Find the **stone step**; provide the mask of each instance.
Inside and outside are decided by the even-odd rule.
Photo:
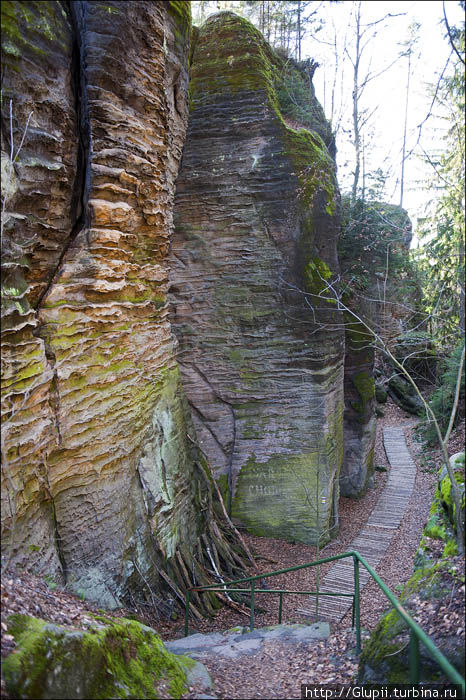
[[[310,643],[326,639],[330,636],[330,628],[328,622],[320,622],[312,624],[276,625],[268,627],[255,629],[251,632],[248,627],[237,627],[222,633],[195,634],[172,641],[163,642],[166,649],[172,653],[179,655],[186,655],[195,659],[204,659],[212,656],[219,655],[233,659],[243,655],[251,655],[261,650],[265,641],[272,640],[278,641],[288,647],[292,647],[302,643]]]

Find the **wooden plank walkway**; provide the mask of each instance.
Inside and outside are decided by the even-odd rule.
[[[388,427],[383,430],[384,447],[391,466],[386,486],[363,529],[350,545],[347,550],[357,550],[373,568],[376,568],[388,548],[395,530],[398,528],[405,513],[413,490],[416,473],[416,466],[410,455],[406,445],[402,428]],[[353,570],[353,558],[349,558],[337,561],[323,579],[320,588],[325,591],[354,593]],[[323,596],[319,598],[319,618],[330,621],[340,621],[352,606],[352,598]],[[368,582],[370,577],[365,568],[360,565],[360,589]],[[313,604],[309,609],[299,609],[296,611],[303,615],[315,616],[315,609]]]

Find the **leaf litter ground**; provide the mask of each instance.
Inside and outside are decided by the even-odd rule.
[[[356,681],[358,661],[354,652],[355,641],[349,613],[339,624],[332,624],[332,634],[329,640],[297,645],[290,654],[290,648],[274,640],[266,641],[260,652],[231,661],[221,657],[213,658],[206,663],[215,683],[215,695],[220,698],[299,698],[301,683],[348,683]],[[382,441],[383,426],[403,424],[408,445],[418,467],[415,486],[408,510],[378,568],[378,572],[390,589],[395,590],[412,575],[414,557],[434,494],[436,480],[435,469],[426,465],[420,446],[413,437],[415,421],[389,401],[385,409],[385,415],[378,423],[375,457],[376,466],[389,468]],[[26,613],[67,626],[84,629],[90,626],[97,608],[65,591],[51,588],[44,579],[29,572],[11,567],[2,576],[1,650],[2,658],[15,650],[14,638],[8,633],[7,616],[14,612]],[[436,604],[418,600],[415,617],[428,633],[435,631],[443,636],[455,634],[464,636],[464,585],[454,571],[461,571],[465,560],[456,556],[452,561],[451,581],[451,597]],[[340,499],[340,529],[338,537],[321,550],[321,557],[326,557],[346,551],[367,520],[386,483],[387,473],[376,471],[374,486],[361,500]],[[317,555],[315,547],[255,536],[242,532],[248,545],[255,552],[260,573],[311,562]],[[382,612],[387,609],[387,600],[375,583],[369,583],[361,593],[361,620],[366,635],[376,624]],[[197,623],[192,631],[203,632],[221,631],[249,624],[247,615],[225,607],[212,619]],[[152,626],[165,640],[182,636],[181,616],[176,620],[163,620],[154,610],[138,610],[141,621]],[[293,590],[315,590],[316,572],[314,568],[295,573],[284,574],[274,580],[274,585]],[[278,623],[278,596],[259,595],[257,601],[256,627],[261,627]],[[314,622],[312,618],[297,613],[298,608],[311,607],[311,602],[304,605],[302,596],[290,595],[284,598],[283,623]],[[464,421],[453,435],[449,445],[450,455],[462,449],[464,434]],[[135,610],[121,609],[113,613],[116,617],[134,615]],[[198,698],[198,689],[191,687],[185,698]],[[320,568],[321,579],[332,565],[327,563]],[[2,678],[1,696],[8,699]],[[434,463],[439,464],[434,452]]]

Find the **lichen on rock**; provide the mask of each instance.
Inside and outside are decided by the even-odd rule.
[[[11,99],[15,145],[25,141],[15,162],[6,209],[9,224],[4,230],[2,284],[2,546],[6,558],[50,575],[103,606],[114,607],[146,592],[148,580],[155,591],[167,584],[160,571],[178,572],[180,546],[190,553],[205,530],[211,486],[195,441],[189,409],[182,391],[167,307],[168,270],[167,255],[171,233],[174,186],[186,128],[190,8],[187,2],[124,3],[112,2],[2,2],[2,21],[7,28],[5,71],[2,78],[2,116],[8,124]],[[178,599],[188,582],[177,582]]]

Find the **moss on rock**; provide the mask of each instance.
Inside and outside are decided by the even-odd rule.
[[[445,467],[440,470],[438,485],[436,495],[441,505],[446,512],[450,523],[456,532],[456,508],[453,500],[452,491],[452,483]],[[454,472],[455,480],[459,490],[461,502],[462,520],[464,523],[465,501],[465,484],[464,461],[464,453],[459,453],[450,459]]]
[[[233,515],[241,520],[251,532],[260,536],[276,537],[278,532],[283,539],[308,543],[316,543],[319,538],[321,546],[327,543],[334,534],[333,497],[319,498],[315,495],[327,493],[331,488],[328,475],[323,467],[324,460],[318,452],[299,455],[276,455],[264,463],[257,460],[254,454],[250,457],[238,476],[233,504]]]
[[[12,697],[31,698],[85,698],[91,700],[99,698],[159,698],[158,686],[164,684],[163,697],[168,689],[169,697],[179,697],[186,689],[186,672],[193,664],[192,660],[169,653],[154,630],[137,622],[122,618],[117,622],[103,618],[86,632],[58,626],[26,615],[15,614],[8,618],[8,631],[14,636],[18,646],[17,650],[6,658],[3,665],[6,687]]]
[[[396,684],[409,683],[409,628],[393,608],[382,617],[363,649],[360,659],[358,682],[365,685],[373,683]],[[416,612],[416,607],[419,601],[439,601],[451,592],[449,586],[442,577],[442,572],[448,565],[447,560],[442,561],[417,570],[404,586],[400,596],[403,607],[412,615]],[[460,673],[464,673],[463,645],[458,636],[436,642],[438,646]],[[442,682],[446,680],[440,668],[421,644],[421,682]]]
[[[326,212],[330,215],[336,214],[337,188],[334,162],[321,135],[331,140],[331,133],[323,111],[316,99],[312,88],[307,87],[308,112],[312,117],[305,128],[293,129],[286,122],[287,111],[279,97],[283,90],[283,83],[290,72],[301,79],[298,67],[292,67],[271,48],[257,28],[244,18],[230,12],[222,12],[210,18],[201,29],[202,40],[196,49],[190,86],[190,104],[192,109],[210,93],[220,94],[227,92],[234,94],[240,91],[256,91],[263,94],[263,98],[276,117],[281,128],[285,154],[291,162],[300,186],[299,201],[304,212],[309,208],[317,191],[323,191],[327,194]]]
[[[356,389],[360,398],[359,402],[353,402],[352,406],[358,413],[364,413],[366,406],[370,400],[374,398],[375,394],[375,385],[374,378],[369,375],[367,371],[362,371],[351,377],[354,386]]]
[[[326,263],[319,258],[313,257],[304,268],[305,290],[314,296],[318,296],[324,292],[325,292],[327,286],[326,282],[332,275],[331,271]]]

